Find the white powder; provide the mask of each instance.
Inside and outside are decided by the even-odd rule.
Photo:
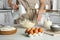
[[[1,31],[9,31],[17,29],[16,28],[8,26],[0,28]]]
[[[60,27],[60,26],[56,25],[52,26],[55,27]]]

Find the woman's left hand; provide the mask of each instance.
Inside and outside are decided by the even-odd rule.
[[[44,10],[39,10],[37,14],[37,18],[36,21],[37,21],[41,20],[42,16],[42,13],[46,11]]]
[[[39,9],[38,11],[36,21],[39,21],[40,20],[42,16],[42,13]]]
[[[36,21],[37,21],[41,20],[42,16],[42,14],[41,13],[37,15],[37,17]]]

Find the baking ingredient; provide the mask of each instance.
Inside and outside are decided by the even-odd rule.
[[[43,29],[38,27],[34,28],[26,29],[25,33],[28,33],[28,36],[31,37],[33,36],[34,37],[42,34],[43,33]]]
[[[44,25],[44,27],[48,28],[49,30],[51,25],[52,25],[52,21],[48,20],[45,20]]]
[[[30,28],[34,27],[35,23],[32,22],[28,20],[25,20],[21,22],[21,25],[26,28]]]
[[[1,27],[0,30],[3,31],[9,31],[17,29],[15,27],[5,26],[6,27]]]

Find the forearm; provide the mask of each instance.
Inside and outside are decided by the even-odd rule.
[[[37,20],[36,18],[37,21],[41,20],[42,16],[41,12],[42,14],[44,11],[44,7],[45,3],[44,5],[44,0],[38,0],[40,1],[40,5],[38,6],[40,6],[38,11]]]
[[[12,0],[8,0],[8,4],[10,8],[12,5]]]
[[[44,0],[40,0],[40,3],[39,12],[44,12]]]

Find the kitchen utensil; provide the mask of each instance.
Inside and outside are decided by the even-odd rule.
[[[58,25],[53,25],[50,27],[52,31],[60,31],[60,26]]]

